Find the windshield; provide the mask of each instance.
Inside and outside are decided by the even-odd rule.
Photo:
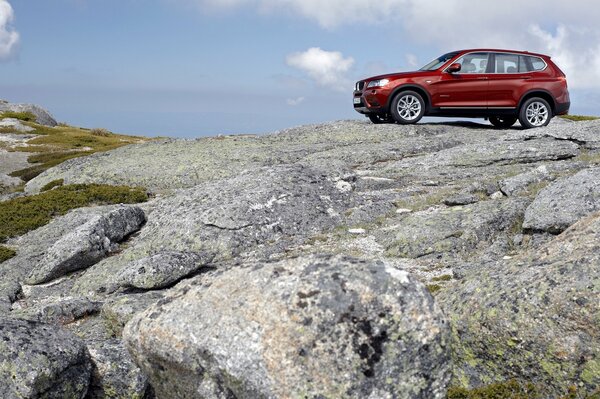
[[[420,69],[422,71],[429,71],[438,69],[448,61],[460,53],[458,52],[451,52],[446,54],[445,54],[432,61]]]

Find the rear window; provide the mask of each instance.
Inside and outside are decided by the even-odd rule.
[[[519,72],[525,72],[540,71],[546,68],[546,63],[541,58],[532,56],[519,56]]]
[[[519,70],[519,56],[515,54],[495,54],[495,73],[517,73]]]

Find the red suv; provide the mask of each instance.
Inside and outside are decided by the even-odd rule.
[[[356,111],[367,116],[374,123],[396,122],[402,124],[414,124],[424,116],[481,117],[488,119],[494,126],[506,128],[512,126],[518,119],[524,128],[546,126],[554,115],[568,114],[570,101],[565,74],[545,55],[519,51],[480,49],[473,49],[447,53],[429,63],[418,71],[377,76],[356,82],[354,94],[354,107]]]

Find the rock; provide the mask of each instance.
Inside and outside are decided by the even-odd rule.
[[[9,103],[5,101],[0,101],[0,113],[8,111],[13,112],[27,112],[31,113],[36,116],[36,122],[39,124],[48,126],[52,127],[57,126],[56,120],[51,116],[49,112],[42,108],[36,105],[30,104],[19,104]]]
[[[475,203],[480,201],[480,197],[476,195],[472,194],[464,193],[460,193],[458,194],[444,199],[444,204],[450,206],[460,206]]]
[[[20,120],[13,118],[2,118],[4,119],[0,119],[0,128],[7,128],[14,129],[14,132],[23,133],[27,133],[35,130],[35,129],[29,126],[23,124]],[[0,106],[1,108],[1,104],[0,102]]]
[[[20,320],[1,317],[0,322],[0,397],[7,399],[28,398],[84,398],[88,389],[91,367],[89,356],[84,344],[73,334],[59,328],[31,321]]]
[[[522,381],[533,382],[546,391],[541,397],[562,397],[569,386],[577,386],[581,392],[596,392],[600,387],[600,338],[598,334],[600,315],[600,214],[595,214],[579,222],[540,248],[505,261],[494,262],[474,268],[451,288],[440,292],[437,297],[453,324],[454,379],[456,384],[471,386],[516,378]]]
[[[507,196],[512,196],[526,193],[530,185],[554,180],[554,177],[548,172],[548,166],[542,165],[529,172],[522,173],[512,177],[507,178],[500,182],[500,188],[503,194]]]
[[[596,121],[579,121],[581,122],[564,124],[560,123],[553,123],[545,129],[532,129],[522,130],[511,133],[507,136],[507,140],[528,140],[540,138],[549,137],[559,140],[569,141],[578,144],[587,149],[600,149],[600,124]]]
[[[377,241],[386,248],[388,254],[400,257],[417,258],[434,254],[444,254],[453,256],[463,253],[467,254],[482,246],[487,246],[500,234],[509,230],[518,223],[522,216],[527,203],[522,200],[499,200],[485,201],[460,207],[440,208],[413,213],[403,218],[401,223],[392,231],[384,230],[376,233]]]
[[[115,336],[121,336],[123,328],[126,324],[134,315],[143,311],[154,303],[163,298],[164,293],[160,291],[151,291],[147,292],[134,294],[126,294],[111,298],[105,302],[102,308],[102,313],[108,332]]]
[[[527,208],[523,225],[524,229],[536,232],[560,233],[578,220],[592,213],[600,210],[600,168],[590,168],[579,172],[572,176],[559,179],[539,192],[532,204]]]
[[[126,345],[136,361],[148,375],[158,397],[255,398],[319,397],[372,398],[445,398],[448,378],[447,325],[426,289],[405,272],[378,262],[366,262],[344,257],[310,257],[269,264],[230,269],[206,284],[200,279],[154,305],[127,324],[124,333]]]
[[[11,312],[11,316],[51,324],[67,324],[88,316],[99,312],[101,307],[101,303],[92,301],[86,298],[73,298],[71,299],[53,299],[49,300],[45,303],[39,304],[33,307],[18,310]]]
[[[115,251],[118,247],[117,243],[121,241],[128,235],[140,229],[145,221],[145,213],[137,206],[119,206],[106,213],[94,215],[86,222],[61,238],[49,248],[26,280],[27,284],[39,284],[47,282],[62,276],[70,272],[86,268],[97,262],[111,252]]]
[[[361,235],[366,233],[366,230],[361,228],[356,228],[354,229],[350,229],[349,228],[348,233],[356,235]]]
[[[163,252],[132,262],[121,274],[117,279],[122,287],[126,288],[130,287],[149,290],[152,289],[158,289],[167,287],[196,271],[212,259],[208,259],[204,258],[199,254],[171,251]]]
[[[135,398],[146,398],[150,391],[148,379],[133,361],[120,339],[110,339],[112,340],[87,343],[93,366],[91,379],[88,396],[86,398],[92,399],[109,398],[120,398],[124,399]]]
[[[245,258],[267,259],[270,255],[283,253],[290,246],[299,244],[309,237],[334,228],[344,220],[344,212],[354,204],[350,193],[341,192],[335,187],[335,183],[322,173],[299,165],[266,168],[216,182],[199,185],[192,189],[180,190],[174,195],[149,204],[148,221],[138,237],[131,241],[131,247],[116,256],[110,257],[88,269],[78,280],[74,288],[76,295],[86,295],[93,293],[111,293],[130,283],[123,283],[122,276],[135,280],[135,284],[146,287],[165,285],[205,266],[225,263],[240,262]],[[187,263],[184,268],[176,263],[153,266],[151,276],[140,275],[137,260],[147,258],[143,263],[151,263],[155,254],[167,252],[193,253],[197,259],[196,263]],[[169,277],[168,269],[176,269],[178,274]]]

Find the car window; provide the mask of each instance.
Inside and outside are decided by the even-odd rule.
[[[532,57],[520,56],[519,59],[519,72],[530,72],[534,69],[533,68],[529,59]]]
[[[460,53],[457,52],[452,52],[445,54],[432,61],[420,69],[421,71],[434,70],[438,69],[439,68],[445,64],[445,63]]]
[[[538,71],[543,70],[546,66],[546,64],[541,58],[537,57],[527,57],[530,59],[532,66],[532,70],[534,71]]]
[[[495,56],[495,66],[494,73],[517,73],[519,70],[519,56],[514,54],[510,54],[497,53]]]
[[[471,53],[464,55],[455,62],[461,64],[460,74],[475,74],[486,73],[489,53]]]

